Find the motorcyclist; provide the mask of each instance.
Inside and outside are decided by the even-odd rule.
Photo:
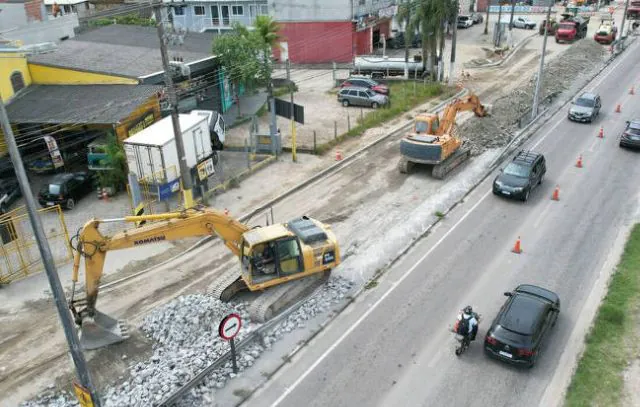
[[[478,328],[478,323],[476,315],[473,311],[472,307],[469,305],[463,309],[463,313],[458,316],[459,321],[460,320],[464,319],[468,328],[467,336],[469,337],[470,341],[474,341],[476,337]]]

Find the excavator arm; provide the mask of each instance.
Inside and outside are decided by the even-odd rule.
[[[94,219],[86,223],[77,236],[77,242],[74,247],[74,258],[72,280],[74,286],[69,304],[77,323],[81,324],[86,317],[94,318],[97,312],[95,308],[106,255],[108,251],[118,250],[165,241],[177,240],[190,237],[217,235],[234,254],[239,255],[241,250],[241,242],[243,234],[251,228],[243,224],[219,211],[210,209],[204,209],[155,215],[131,216],[115,219],[108,219],[102,220]],[[124,231],[109,237],[100,233],[99,229],[100,223],[123,222],[133,223],[142,221],[159,221],[140,227]],[[86,307],[80,311],[76,310],[74,301],[75,285],[78,280],[80,264],[82,256],[85,260],[85,286],[86,298],[81,302],[86,302]]]
[[[437,130],[435,136],[441,136],[445,134],[451,134],[458,113],[462,111],[473,111],[477,117],[483,117],[487,115],[487,112],[484,105],[481,104],[479,98],[474,94],[472,94],[456,100],[447,106],[444,111],[440,125]]]

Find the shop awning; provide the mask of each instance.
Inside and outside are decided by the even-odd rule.
[[[127,117],[137,108],[145,103],[152,96],[162,91],[162,86],[150,85],[32,85],[18,93],[6,107],[11,124],[34,124],[38,123],[57,124],[114,124]]]

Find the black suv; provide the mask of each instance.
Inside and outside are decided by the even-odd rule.
[[[493,194],[511,197],[527,201],[529,197],[531,190],[542,183],[546,172],[546,161],[544,155],[540,153],[529,151],[521,151],[514,158],[504,169],[500,170],[500,174],[496,177],[493,183]]]
[[[533,285],[524,284],[519,286],[512,292],[505,292],[504,295],[509,297],[492,323],[485,337],[484,348],[487,355],[515,364],[533,367],[545,338],[556,322],[560,311],[560,300],[557,294],[549,290]]]
[[[60,205],[68,209],[73,209],[77,200],[83,197],[93,190],[93,178],[90,173],[84,172],[76,172],[74,173],[65,173],[54,176],[49,183],[43,186],[39,192],[38,196],[38,200],[41,206],[46,207]]]
[[[621,135],[619,143],[620,147],[640,148],[640,119],[635,119],[630,121],[626,121],[626,125],[625,129]]]

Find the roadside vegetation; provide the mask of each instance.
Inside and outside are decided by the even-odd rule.
[[[621,260],[609,284],[608,292],[599,308],[593,327],[586,339],[586,347],[567,393],[565,403],[566,407],[603,406],[620,406],[624,401],[624,382],[623,373],[628,364],[634,357],[637,347],[636,330],[635,326],[638,322],[636,315],[637,306],[640,302],[640,224],[635,224],[628,240]]]
[[[154,20],[150,18],[143,18],[135,14],[130,14],[128,15],[118,16],[107,18],[103,18],[89,21],[89,26],[94,27],[98,27],[111,25],[115,24],[128,25],[132,25],[152,27],[156,25]]]
[[[390,106],[377,109],[360,116],[361,109],[354,108],[345,108],[352,119],[354,124],[349,131],[326,143],[316,146],[316,154],[323,154],[338,144],[349,138],[362,135],[366,130],[377,127],[390,120],[400,117],[416,107],[423,104],[436,97],[442,96],[448,97],[456,93],[455,88],[448,88],[439,83],[427,82],[429,83],[402,82],[400,83],[389,83],[390,97]]]

